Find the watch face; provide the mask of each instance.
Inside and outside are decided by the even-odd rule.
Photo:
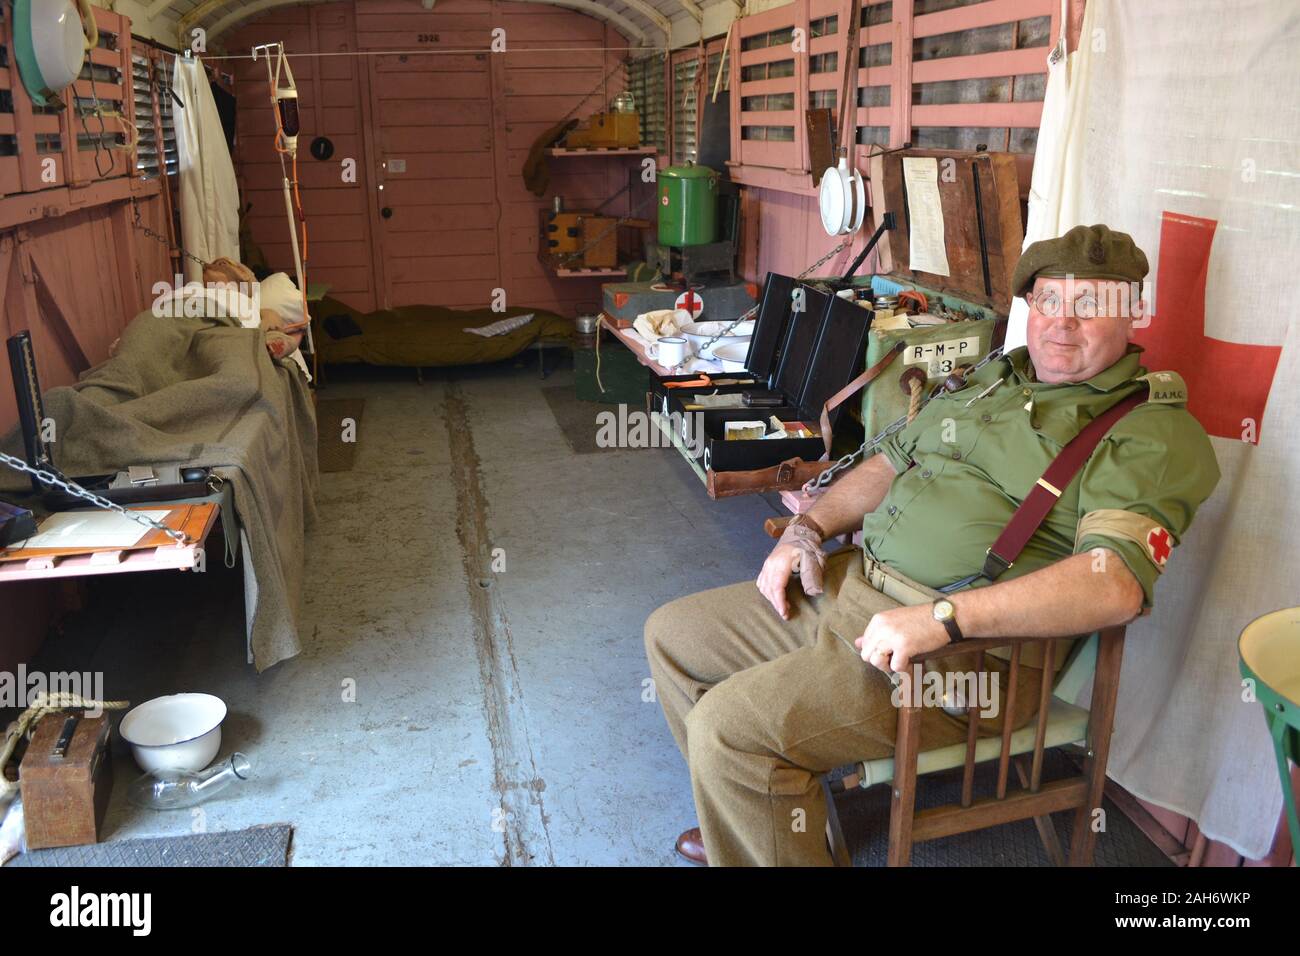
[[[935,603],[933,610],[933,615],[936,620],[943,621],[951,619],[954,615],[954,608],[950,601],[945,600],[941,600]]]

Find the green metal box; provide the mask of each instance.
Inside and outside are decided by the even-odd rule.
[[[987,354],[996,323],[995,319],[977,319],[928,327],[894,330],[869,330],[865,366],[870,367],[901,342],[906,343],[906,349],[879,378],[866,388],[862,397],[862,418],[867,437],[875,435],[908,411],[909,397],[900,386],[901,377],[908,368],[919,366],[927,371],[927,393],[959,364],[974,364]]]

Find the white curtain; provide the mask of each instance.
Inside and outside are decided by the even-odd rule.
[[[1078,198],[1076,184],[1066,182],[1072,121],[1082,112],[1078,107],[1087,87],[1087,78],[1091,65],[1091,44],[1085,44],[1083,49],[1067,53],[1066,35],[1067,1],[1061,0],[1059,40],[1051,49],[1047,58],[1048,77],[1035,153],[1033,172],[1028,200],[1028,219],[1025,229],[1024,248],[1034,242],[1059,236],[1074,224],[1074,213]],[[1025,345],[1028,307],[1022,297],[1012,301],[1005,346],[1010,349]],[[1089,3],[1081,35],[1088,36],[1095,6]]]
[[[1154,613],[1129,628],[1109,775],[1135,795],[1195,819],[1203,833],[1254,859],[1268,853],[1281,809],[1281,785],[1260,705],[1243,692],[1235,641],[1245,625],[1263,613],[1300,603],[1300,492],[1300,378],[1292,372],[1300,358],[1295,278],[1300,256],[1300,111],[1294,107],[1300,82],[1300,6],[1292,0],[1143,0],[1088,0],[1079,52],[1071,56],[1065,105],[1040,143],[1031,224],[1043,236],[1058,235],[1078,224],[1104,223],[1133,235],[1153,265],[1146,291],[1155,318],[1137,334],[1153,370],[1171,366],[1189,382],[1190,408],[1210,433],[1224,478],[1170,561],[1157,590]]]
[[[199,59],[176,56],[173,75],[173,88],[181,103],[172,102],[179,166],[179,206],[183,249],[206,262],[224,256],[239,261],[238,215],[239,199],[234,170],[221,122],[205,71]],[[183,257],[186,281],[201,281],[201,266],[188,257]]]

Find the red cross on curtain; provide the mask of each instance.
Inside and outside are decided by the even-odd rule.
[[[1205,336],[1205,291],[1211,250],[1217,221],[1165,211],[1162,215],[1160,249],[1156,281],[1160,311],[1146,328],[1137,330],[1136,341],[1146,349],[1142,362],[1150,370],[1174,370],[1182,375],[1189,389],[1188,407],[1210,435],[1238,440],[1248,437],[1258,445],[1264,413],[1281,352],[1281,346],[1251,345]],[[1247,419],[1255,424],[1248,429]]]

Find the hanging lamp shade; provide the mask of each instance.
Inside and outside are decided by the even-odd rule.
[[[14,0],[14,49],[23,83],[34,104],[41,106],[63,106],[61,95],[80,73],[87,48],[97,43],[97,30],[87,5],[82,5],[93,39],[89,38],[83,23],[83,14],[72,0]]]

